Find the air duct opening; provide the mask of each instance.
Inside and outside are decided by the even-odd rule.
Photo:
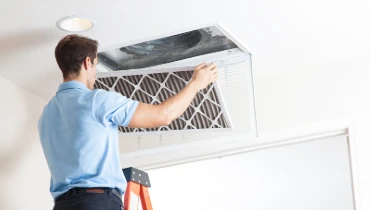
[[[145,42],[125,47],[119,49],[128,54],[134,55],[139,57],[142,56],[154,55],[159,56],[164,56],[185,51],[197,45],[200,41],[202,36],[200,32],[196,30],[197,31],[193,31],[180,34],[160,39]]]
[[[161,65],[195,57],[222,51],[238,48],[236,44],[221,32],[217,27],[213,26],[190,31],[184,33],[139,43],[137,44],[121,47],[111,50],[98,53],[98,57],[101,64],[109,71],[118,71],[134,69],[139,69]]]

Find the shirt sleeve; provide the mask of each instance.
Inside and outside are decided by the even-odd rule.
[[[116,92],[110,92],[102,90],[98,90],[95,95],[94,99],[93,110],[94,108],[95,117],[99,122],[105,125],[113,125],[111,124],[127,127],[131,120],[135,112],[139,102],[128,98]]]

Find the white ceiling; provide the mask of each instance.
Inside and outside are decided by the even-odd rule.
[[[83,15],[91,17],[97,21],[97,25],[91,30],[82,34],[100,41],[100,50],[114,45],[128,43],[177,31],[219,21],[244,43],[253,54],[253,65],[255,77],[269,76],[288,71],[307,71],[307,67],[321,65],[352,57],[362,56],[370,53],[370,0],[284,0],[280,1],[272,0],[260,0],[256,1],[246,0],[211,1],[201,0],[163,0],[151,1],[137,0],[133,1],[111,0],[102,1],[98,0],[65,1],[49,0],[18,1],[12,0],[0,0],[0,76],[8,79],[23,88],[47,100],[53,96],[58,86],[62,81],[62,76],[56,64],[54,57],[54,48],[60,38],[68,34],[58,29],[54,24],[61,18],[71,15]]]

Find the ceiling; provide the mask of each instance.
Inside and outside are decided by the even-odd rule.
[[[348,58],[370,54],[370,1],[366,0],[305,0],[260,0],[256,1],[246,0],[232,0],[226,1],[216,0],[211,2],[204,0],[163,0],[151,1],[137,0],[133,1],[111,0],[102,1],[96,0],[66,1],[48,0],[18,1],[0,0],[0,76],[6,78],[21,87],[47,100],[54,95],[58,86],[62,81],[62,75],[58,68],[54,58],[54,48],[59,40],[68,33],[58,29],[55,25],[58,20],[66,16],[75,15],[81,15],[92,17],[97,23],[92,30],[80,34],[99,40],[101,50],[118,44],[133,43],[181,30],[219,21],[252,52],[255,77],[269,76],[289,71],[303,71],[301,67],[315,66]]]

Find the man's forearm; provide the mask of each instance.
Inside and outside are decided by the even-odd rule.
[[[152,105],[140,102],[128,126],[136,128],[151,128],[155,127],[166,126],[183,114],[186,109],[187,109],[194,98],[198,91],[206,87],[212,82],[216,81],[218,76],[217,72],[217,68],[213,63],[207,66],[204,62],[195,68],[192,77],[192,79],[185,88],[184,88],[176,95],[171,97],[159,105]]]
[[[176,119],[184,113],[184,112],[189,106],[192,101],[199,90],[199,89],[195,83],[191,81],[190,83],[177,94],[176,95],[171,97],[162,103],[163,113],[168,117],[168,121],[172,121]]]

